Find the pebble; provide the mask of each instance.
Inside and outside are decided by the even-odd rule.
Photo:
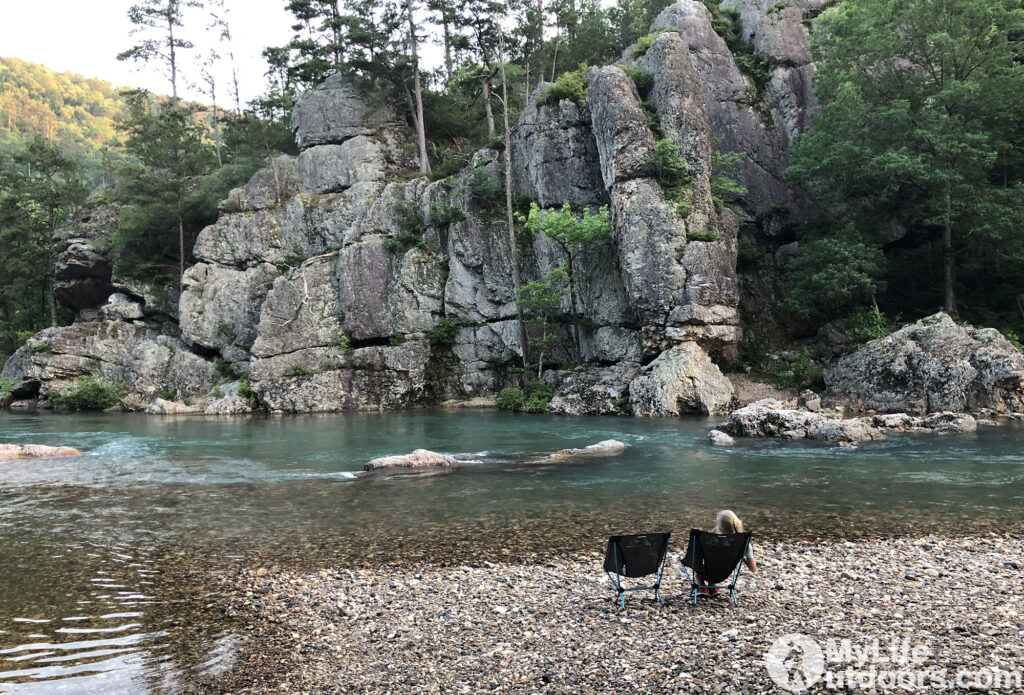
[[[248,569],[223,578],[218,598],[247,638],[232,668],[189,685],[198,693],[407,692],[592,692],[647,693],[651,692],[738,693],[779,692],[764,667],[763,656],[778,636],[797,632],[818,639],[880,640],[884,645],[905,638],[930,649],[929,663],[1024,670],[1018,617],[1024,610],[1024,594],[1014,559],[1024,554],[1024,538],[986,536],[973,538],[929,537],[861,541],[839,540],[763,539],[757,544],[759,573],[741,573],[737,586],[738,608],[724,595],[701,599],[694,607],[674,554],[662,582],[663,607],[647,592],[629,592],[623,610],[594,553],[560,553],[532,560],[444,566],[416,560],[348,570]]]

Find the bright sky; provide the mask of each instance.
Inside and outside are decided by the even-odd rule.
[[[155,65],[116,61],[116,55],[134,45],[137,37],[129,36],[132,26],[127,17],[127,10],[134,0],[0,0],[0,55],[43,64],[58,72],[72,72],[109,81],[116,86],[144,87],[155,93],[171,94],[169,81]],[[267,46],[284,44],[291,36],[291,16],[284,8],[287,0],[224,0],[234,40],[233,44],[243,103],[264,92],[266,64],[260,53]],[[184,35],[200,49],[215,47],[226,57],[226,45],[215,46],[216,34],[207,30],[208,20],[205,12],[187,18]],[[179,79],[179,90],[184,96],[208,103],[189,83],[199,81],[199,73],[195,61],[201,50],[186,51],[179,69],[184,72],[184,80]],[[229,105],[230,66],[224,57],[217,71],[218,104]]]

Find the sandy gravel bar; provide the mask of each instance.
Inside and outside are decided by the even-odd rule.
[[[884,654],[898,644],[927,649],[913,664],[875,665],[875,669],[954,674],[964,671],[1024,672],[1024,581],[1021,574],[1024,538],[992,536],[957,538],[931,537],[847,542],[776,541],[757,544],[760,574],[742,576],[739,608],[722,598],[702,599],[696,608],[687,600],[676,556],[664,585],[665,607],[637,593],[628,597],[625,611],[619,608],[597,553],[557,557],[531,565],[479,563],[443,567],[423,564],[353,568],[326,568],[312,573],[252,567],[224,580],[224,610],[238,621],[241,638],[233,669],[195,684],[197,692],[274,693],[645,693],[668,692],[721,693],[785,692],[770,679],[763,656],[777,637],[801,632],[824,645],[828,637],[864,648],[877,639]],[[828,690],[823,679],[811,691],[866,692],[855,686]],[[827,668],[840,672],[853,665],[833,662]],[[940,692],[930,687],[888,692]],[[1023,689],[1003,687],[988,692],[1019,693]]]

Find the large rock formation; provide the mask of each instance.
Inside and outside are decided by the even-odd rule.
[[[925,414],[944,411],[1003,414],[1024,412],[1024,357],[996,329],[980,329],[959,325],[947,315],[940,312],[901,329],[884,338],[872,341],[855,352],[840,359],[825,375],[829,397],[858,409],[890,413]]]
[[[792,88],[807,64],[805,30],[790,42],[790,10],[741,8],[737,16],[755,50],[774,60],[768,112],[750,100],[752,81],[740,71],[702,4],[685,0],[664,13],[657,23],[681,30],[660,34],[642,55],[627,51],[624,66],[650,74],[650,90],[642,99],[628,73],[617,65],[591,69],[587,99],[538,106],[535,94],[521,115],[510,152],[480,150],[462,172],[441,182],[415,177],[411,135],[400,105],[389,103],[369,84],[336,76],[296,100],[291,123],[300,154],[276,157],[221,203],[219,220],[200,232],[174,308],[158,315],[154,291],[113,276],[114,259],[100,252],[116,223],[116,209],[98,206],[67,233],[63,296],[79,310],[79,323],[38,337],[49,349],[22,349],[5,370],[37,382],[42,395],[86,373],[130,384],[136,399],[149,404],[173,387],[179,398],[207,398],[196,405],[154,404],[155,412],[231,412],[249,402],[235,394],[212,398],[214,384],[247,373],[255,399],[270,411],[295,412],[403,408],[487,395],[519,381],[510,369],[526,351],[519,328],[508,233],[502,209],[505,157],[511,157],[513,191],[548,210],[570,204],[575,212],[609,206],[612,236],[580,250],[573,265],[578,325],[555,328],[560,344],[548,351],[543,379],[554,389],[553,412],[658,415],[722,412],[735,396],[714,361],[731,356],[740,337],[736,256],[741,220],[756,220],[776,203],[796,202],[779,177],[791,142],[812,103]],[[715,208],[710,183],[712,141],[725,136],[722,149],[750,152],[742,170],[750,193],[739,201],[739,214]],[[542,234],[517,240],[522,280],[535,280],[568,262],[562,249]],[[657,138],[671,139],[690,171],[687,182],[667,188],[657,177]],[[195,377],[186,384],[175,376],[183,359]],[[145,368],[124,357],[139,350],[149,356]]]

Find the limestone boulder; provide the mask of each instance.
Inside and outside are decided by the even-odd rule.
[[[619,414],[627,412],[629,407],[629,391],[631,382],[640,374],[641,366],[638,362],[628,362],[605,367],[593,367],[578,371],[549,373],[549,379],[558,383],[549,406],[549,412],[565,415],[600,415]]]
[[[450,467],[458,464],[457,460],[451,456],[438,453],[423,449],[418,449],[409,454],[389,456],[374,459],[366,463],[363,468],[364,471],[375,471],[383,469],[396,468]]]
[[[339,144],[350,138],[361,135],[372,135],[381,129],[404,126],[395,107],[385,98],[386,91],[374,88],[371,84],[337,74],[328,78],[316,89],[302,93],[295,100],[291,120],[291,126],[297,145],[302,149],[325,144]]]
[[[860,409],[921,415],[945,410],[960,413],[986,411],[999,414],[1024,413],[1024,357],[996,330],[960,325],[943,312],[904,327],[888,336],[868,343],[855,352],[838,360],[825,374],[829,398]]]
[[[710,358],[696,343],[686,342],[667,350],[643,369],[642,374],[631,383],[629,391],[630,407],[635,415],[653,417],[692,414],[716,414],[726,412],[735,401],[735,393],[732,385]]]

